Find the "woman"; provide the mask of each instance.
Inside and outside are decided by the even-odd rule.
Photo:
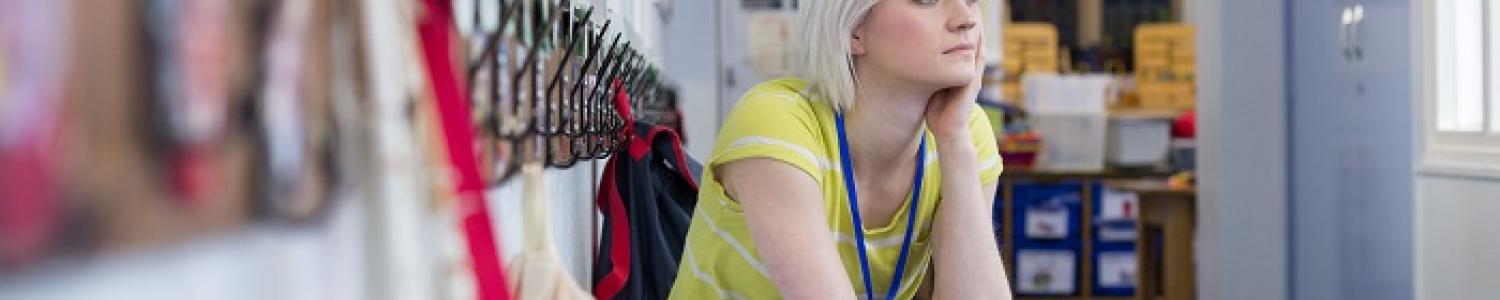
[[[993,234],[991,209],[1001,168],[993,132],[974,102],[980,84],[982,57],[978,6],[974,0],[826,0],[801,2],[801,78],[775,79],[753,88],[742,98],[724,124],[706,171],[672,296],[677,299],[742,298],[841,299],[908,298],[979,299],[1009,298],[1009,289]]]

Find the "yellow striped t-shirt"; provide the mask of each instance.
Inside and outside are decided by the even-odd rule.
[[[809,174],[821,187],[827,221],[843,264],[856,293],[863,299],[865,293],[841,168],[833,107],[823,101],[815,101],[802,94],[805,82],[795,78],[780,78],[763,83],[751,89],[737,104],[721,129],[712,155],[703,173],[696,207],[671,295],[671,299],[776,299],[781,298],[757,252],[738,202],[728,197],[712,169],[734,161],[749,158],[768,158],[783,162]],[[936,144],[929,132],[925,175],[913,241],[898,295],[903,299],[912,299],[931,265],[930,225],[939,200],[941,182]],[[904,204],[884,228],[865,228],[865,239],[875,295],[882,297],[886,295],[905,231],[909,204]],[[993,132],[985,115],[976,106],[968,121],[978,158],[980,182],[986,185],[996,182],[1002,169]]]

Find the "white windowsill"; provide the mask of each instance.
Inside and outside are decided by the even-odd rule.
[[[1448,176],[1486,179],[1500,179],[1500,151],[1491,148],[1465,147],[1449,145],[1437,145],[1429,143],[1425,152],[1420,154],[1416,170],[1417,175],[1425,175]]]

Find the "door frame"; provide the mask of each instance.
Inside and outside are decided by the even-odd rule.
[[[1289,153],[1287,69],[1287,1],[1197,0],[1187,11],[1198,30],[1198,155],[1198,228],[1195,244],[1197,267],[1198,299],[1257,299],[1289,297],[1288,165]]]

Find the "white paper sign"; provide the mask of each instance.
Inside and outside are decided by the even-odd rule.
[[[1017,250],[1016,280],[1018,292],[1034,294],[1070,294],[1075,292],[1076,260],[1075,252],[1067,250]]]
[[[1134,288],[1136,284],[1137,265],[1136,252],[1132,251],[1118,251],[1114,252],[1100,252],[1096,274],[1098,286],[1102,288]]]
[[[1105,189],[1101,195],[1101,212],[1100,219],[1105,220],[1130,219],[1135,219],[1138,214],[1139,206],[1138,196],[1136,193],[1116,190],[1112,189]]]
[[[1114,224],[1110,224],[1113,226],[1099,226],[1099,240],[1105,242],[1127,242],[1134,241],[1137,237],[1137,231],[1131,222],[1128,227]]]
[[[1038,239],[1060,239],[1067,237],[1069,220],[1067,210],[1062,208],[1044,208],[1032,207],[1027,209],[1026,214],[1025,234],[1027,238]]]

